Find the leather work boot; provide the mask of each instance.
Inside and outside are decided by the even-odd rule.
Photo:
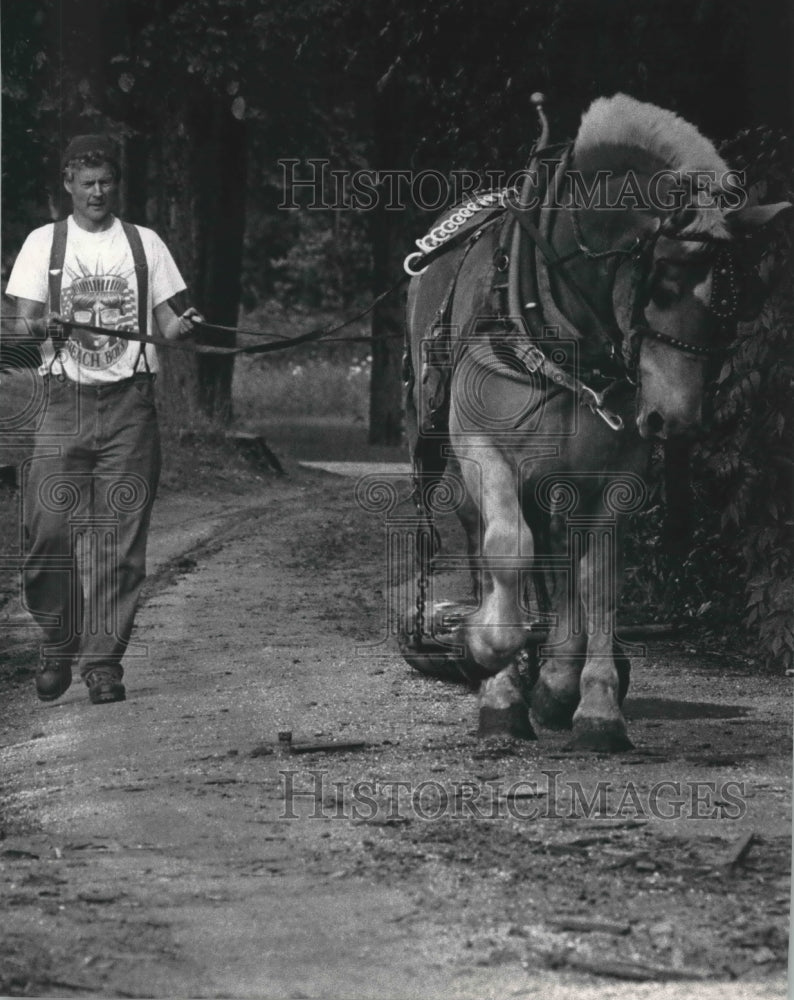
[[[72,681],[71,661],[62,659],[43,659],[38,667],[35,679],[36,690],[39,699],[46,702],[55,700],[65,693],[70,686]]]
[[[85,681],[88,687],[90,701],[94,704],[103,704],[126,700],[126,692],[118,671],[110,667],[96,667],[86,674]]]

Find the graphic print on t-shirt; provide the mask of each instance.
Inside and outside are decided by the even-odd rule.
[[[65,266],[61,310],[65,317],[77,323],[85,323],[109,331],[106,335],[78,329],[73,330],[65,348],[73,360],[82,367],[95,370],[108,368],[114,364],[127,349],[129,342],[114,336],[113,331],[137,331],[136,287],[133,267],[123,272],[117,271],[104,272],[99,261],[93,274],[78,258],[79,272]]]

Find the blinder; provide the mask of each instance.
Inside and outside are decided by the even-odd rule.
[[[631,311],[632,317],[627,346],[627,362],[632,378],[636,372],[642,337],[650,337],[679,351],[711,360],[711,370],[732,350],[737,322],[749,322],[759,314],[765,297],[765,290],[757,268],[733,241],[722,240],[701,236],[664,233],[667,238],[689,241],[698,240],[714,244],[709,312],[718,320],[723,343],[715,346],[695,345],[655,329],[645,321],[644,315],[654,277],[653,254],[659,230],[646,239],[633,258],[635,273],[634,281],[635,293]]]
[[[734,319],[738,314],[740,293],[738,269],[734,252],[726,247],[717,251],[712,267],[712,283],[709,309],[712,313],[721,320]]]
[[[736,246],[730,245],[718,251],[713,270],[712,291],[710,307],[712,312],[721,319],[742,322],[749,322],[756,318],[761,311],[767,292],[759,273],[758,266]]]

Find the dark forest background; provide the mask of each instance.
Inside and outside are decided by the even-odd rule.
[[[786,0],[292,0],[2,0],[3,267],[6,272],[27,232],[67,209],[59,174],[59,155],[70,136],[107,129],[123,140],[125,163],[121,215],[156,229],[170,246],[191,289],[191,298],[212,323],[234,325],[277,304],[288,315],[355,312],[400,277],[405,254],[433,216],[409,204],[403,211],[278,208],[284,199],[282,159],[328,159],[332,169],[516,171],[522,167],[538,130],[528,95],[546,92],[553,139],[569,138],[592,98],[619,90],[675,110],[720,144],[730,164],[746,168],[770,201],[788,195],[792,179],[786,133],[792,120],[792,13]],[[638,596],[674,610],[747,636],[765,662],[790,666],[794,642],[791,625],[792,300],[784,284],[752,327],[721,377],[715,436],[694,452],[693,544],[676,554],[641,558],[633,583]],[[372,317],[370,441],[396,444],[401,434],[402,298],[396,294],[377,307]],[[172,351],[164,369],[169,398],[185,400],[221,425],[232,420],[232,363],[215,359],[197,361]],[[657,554],[661,520],[654,512],[638,523],[637,545]],[[295,199],[306,207],[311,194],[301,189]]]

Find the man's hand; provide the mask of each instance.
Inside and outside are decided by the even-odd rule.
[[[22,341],[31,339],[43,341],[49,337],[61,341],[68,338],[68,328],[62,325],[68,321],[61,314],[51,311],[45,311],[45,303],[33,300],[16,297],[15,336]]]
[[[38,321],[42,324],[43,334],[43,340],[50,336],[53,341],[62,341],[68,339],[69,333],[68,329],[63,324],[67,322],[66,318],[58,313],[49,311]]]
[[[178,319],[178,329],[177,338],[181,338],[189,336],[194,333],[196,325],[205,324],[205,318],[201,315],[197,309],[191,306],[186,309]]]
[[[175,313],[170,303],[166,301],[156,306],[154,312],[158,327],[163,337],[167,339],[174,340],[189,336],[195,331],[195,327],[205,322],[204,317],[193,307],[189,307],[179,316]]]

